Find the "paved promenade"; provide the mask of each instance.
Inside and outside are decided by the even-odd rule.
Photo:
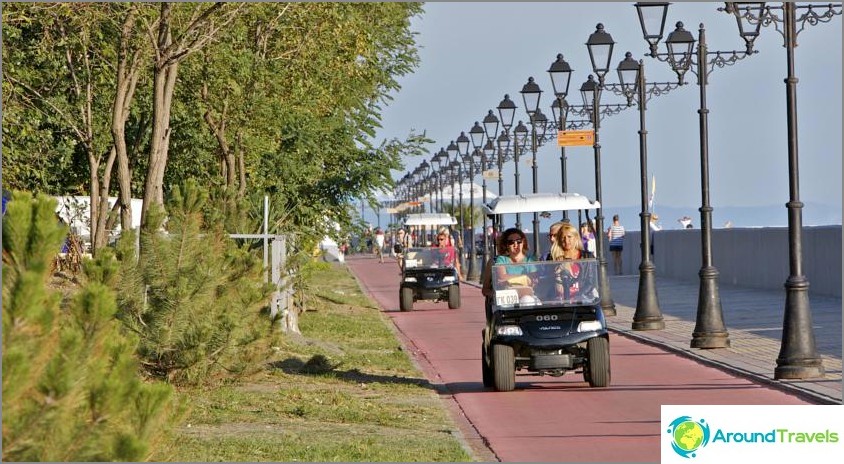
[[[638,275],[610,276],[610,286],[618,315],[608,318],[610,328],[624,335],[663,347],[734,373],[767,383],[775,387],[832,404],[842,404],[842,306],[840,298],[810,297],[816,348],[822,360],[826,375],[823,379],[803,380],[774,380],[774,371],[780,350],[785,300],[785,289],[780,292],[723,285],[719,285],[724,322],[729,333],[730,347],[717,349],[691,349],[690,345],[696,320],[698,283],[657,277],[657,293],[666,328],[662,330],[636,331],[631,329],[638,293]]]

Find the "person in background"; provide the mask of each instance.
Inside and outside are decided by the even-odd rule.
[[[662,226],[658,224],[659,217],[656,213],[652,213],[650,219],[649,224],[649,228],[651,236],[650,245],[650,252],[652,256],[654,253],[654,246],[655,232],[662,231]]]
[[[383,231],[380,227],[376,227],[374,235],[374,250],[375,254],[378,258],[380,263],[384,263],[383,256],[383,250],[385,243],[385,235]]]
[[[625,232],[624,228],[620,223],[619,217],[617,214],[613,216],[613,223],[607,230],[607,234],[609,241],[609,248],[612,255],[615,275],[621,275],[623,270],[622,255]]]
[[[399,229],[396,236],[396,240],[393,246],[393,250],[396,256],[397,261],[399,268],[399,273],[402,274],[403,266],[404,254],[407,248],[411,248],[412,244],[410,236],[404,229]]]
[[[550,247],[548,252],[544,254],[541,260],[544,261],[552,261],[552,252],[556,243],[558,232],[565,222],[559,221],[554,223],[549,226],[549,231],[548,236],[550,244]]]
[[[451,239],[446,228],[441,228],[436,237],[436,243],[432,246],[440,249],[444,256],[443,263],[447,266],[453,266],[457,272],[458,278],[462,281],[464,279],[461,267],[454,247],[451,243]]]
[[[580,234],[583,246],[583,248],[594,256],[596,253],[596,239],[592,225],[591,221],[585,222],[581,225]]]

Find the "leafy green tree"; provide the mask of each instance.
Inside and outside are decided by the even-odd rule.
[[[13,196],[3,220],[3,371],[2,375],[3,439],[3,461],[135,461],[145,459],[155,438],[161,435],[177,416],[168,414],[172,388],[166,384],[142,381],[134,354],[137,340],[122,333],[120,324],[114,317],[117,310],[114,294],[106,283],[116,275],[113,259],[105,255],[87,265],[91,278],[68,303],[66,311],[62,311],[61,295],[47,287],[51,262],[68,232],[55,218],[55,200],[42,195],[35,197],[21,193]]]

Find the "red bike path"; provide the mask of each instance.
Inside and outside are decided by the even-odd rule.
[[[477,285],[461,284],[461,309],[449,310],[446,302],[416,302],[412,311],[400,312],[398,302],[400,275],[395,259],[389,258],[383,263],[367,255],[346,256],[346,263],[365,291],[392,321],[399,337],[425,375],[444,400],[461,430],[463,437],[478,459],[486,461],[519,462],[654,462],[660,461],[660,408],[661,404],[774,405],[812,404],[798,397],[700,363],[614,332],[610,334],[611,384],[606,388],[590,388],[580,374],[569,373],[561,377],[516,375],[516,391],[498,392],[483,387],[481,376],[481,331],[485,322],[482,296]]]

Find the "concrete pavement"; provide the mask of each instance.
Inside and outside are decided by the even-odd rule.
[[[776,361],[780,351],[786,290],[778,292],[719,284],[724,323],[729,333],[731,347],[705,350],[689,348],[696,320],[698,283],[657,277],[656,282],[660,308],[665,322],[665,330],[633,331],[632,325],[638,293],[638,275],[610,276],[611,293],[616,306],[617,316],[608,317],[609,327],[620,334],[662,347],[719,368],[825,404],[842,404],[842,301],[836,298],[809,296],[816,347],[825,370],[825,377],[821,379],[799,380],[774,380]]]

